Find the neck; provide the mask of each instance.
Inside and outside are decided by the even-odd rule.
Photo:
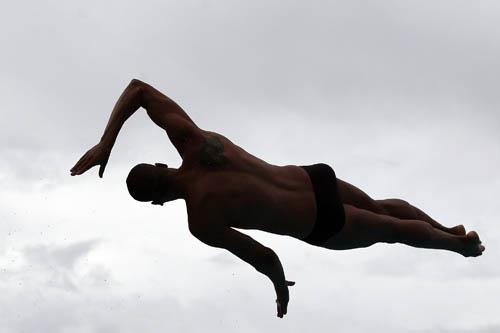
[[[169,186],[172,190],[169,197],[169,201],[179,199],[186,199],[187,187],[187,179],[186,174],[178,169],[172,168],[168,168],[170,173],[169,180]]]

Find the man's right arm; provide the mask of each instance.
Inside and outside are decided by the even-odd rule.
[[[101,165],[99,173],[101,177],[108,158],[116,140],[117,136],[126,120],[136,111],[141,107],[145,108],[149,117],[156,124],[165,130],[169,138],[181,156],[182,158],[190,148],[194,146],[193,143],[202,139],[202,130],[198,128],[184,110],[172,100],[148,84],[134,78],[128,85],[120,96],[113,109],[103,134],[99,143],[84,155],[71,170],[72,175],[82,174],[95,165]]]
[[[165,130],[170,140],[182,158],[195,140],[201,138],[201,130],[180,106],[172,100],[150,85],[134,78],[124,91],[118,100],[113,110],[101,140],[103,144],[111,149],[123,124],[138,108],[143,107],[152,121],[161,128]]]

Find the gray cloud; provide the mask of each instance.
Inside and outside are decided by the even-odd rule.
[[[429,330],[415,331],[413,332],[418,333],[495,333],[500,331],[500,324],[494,324],[490,325],[482,325],[480,326],[467,329],[455,328],[442,328],[442,327]]]
[[[476,280],[497,279],[500,277],[500,270],[495,263],[499,261],[497,253],[487,251],[479,258],[465,258],[458,255],[445,253],[444,252],[437,254],[433,250],[417,249],[402,250],[403,245],[399,245],[387,250],[384,255],[371,258],[362,264],[362,271],[367,274],[375,276],[398,277],[441,280],[443,279],[454,280],[471,279]]]
[[[229,253],[220,253],[209,258],[208,260],[218,265],[225,266],[229,266],[238,265],[239,263],[236,258],[235,258]]]
[[[101,266],[91,266],[85,274],[78,273],[75,269],[77,264],[82,261],[85,256],[101,242],[97,240],[89,240],[67,245],[54,245],[40,244],[28,246],[19,251],[19,256],[15,253],[9,255],[17,261],[22,262],[21,266],[14,268],[4,268],[2,281],[8,285],[15,281],[20,281],[20,283],[35,284],[40,284],[46,287],[62,289],[66,291],[77,292],[81,285],[89,284],[96,286],[101,285],[103,280],[112,280],[108,270]]]
[[[68,270],[72,270],[77,262],[79,260],[100,243],[96,240],[88,240],[90,241],[81,242],[65,246],[49,246],[41,244],[27,247],[23,249],[23,253],[29,263],[60,267],[63,269]]]
[[[265,5],[217,2],[209,5],[197,1],[185,6],[174,2],[157,3],[153,6],[130,7],[121,14],[110,15],[108,7],[85,8],[67,4],[43,6],[33,3],[30,12],[13,3],[4,14],[4,24],[11,27],[4,30],[6,43],[2,70],[6,73],[3,80],[4,92],[13,96],[8,116],[20,120],[7,128],[6,136],[13,137],[23,128],[30,141],[65,149],[76,144],[93,143],[100,137],[113,103],[130,78],[137,76],[156,85],[177,100],[203,125],[213,125],[210,119],[237,118],[248,107],[255,113],[267,112],[268,107],[294,112],[330,115],[332,111],[339,117],[349,117],[345,113],[371,118],[387,113],[394,116],[410,106],[418,107],[418,112],[447,112],[460,116],[460,108],[473,106],[477,114],[498,120],[495,111],[499,102],[495,88],[498,75],[496,63],[500,50],[496,40],[498,6],[490,3],[487,11],[468,1],[443,12],[434,5],[424,4],[418,9],[395,1],[361,6],[355,1],[311,6],[294,1],[285,8],[276,1]],[[149,18],[138,23],[125,18],[132,13]],[[39,128],[50,129],[59,136],[45,136]],[[480,18],[481,24],[470,16],[472,12]],[[102,68],[113,74],[103,76]]]

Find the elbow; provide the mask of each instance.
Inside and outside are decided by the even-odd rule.
[[[142,91],[145,85],[145,83],[144,82],[134,78],[135,79],[132,79],[128,85],[127,89],[133,90],[136,91]]]
[[[126,89],[138,99],[140,105],[142,106],[145,84],[144,82],[137,79],[132,79],[128,85]]]
[[[130,87],[140,87],[144,85],[144,82],[138,79],[134,78],[130,81],[129,86]]]

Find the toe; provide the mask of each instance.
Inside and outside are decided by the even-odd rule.
[[[471,231],[467,233],[466,237],[471,240],[473,240],[479,244],[480,243],[481,243],[479,236],[476,231]]]
[[[452,228],[452,233],[459,235],[466,235],[466,231],[464,226],[461,224],[459,225],[458,225]]]

